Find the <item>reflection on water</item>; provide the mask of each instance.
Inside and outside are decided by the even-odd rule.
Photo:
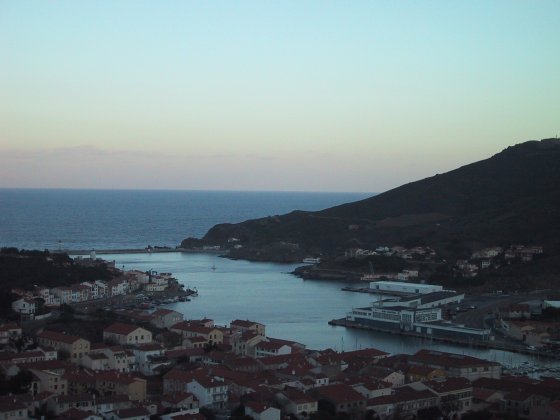
[[[331,348],[338,351],[374,347],[390,353],[413,353],[422,348],[431,348],[439,350],[471,355],[499,362],[508,366],[518,366],[526,362],[533,362],[529,356],[496,350],[488,350],[457,346],[424,339],[338,327],[328,325],[329,320],[343,317],[353,307],[367,306],[375,297],[365,294],[341,291],[344,283],[332,281],[306,281],[288,274],[298,265],[289,264],[257,263],[230,260],[207,254],[175,253],[158,253],[154,254],[120,254],[103,256],[103,258],[116,261],[117,267],[146,271],[151,269],[161,272],[172,272],[184,286],[197,287],[200,295],[190,301],[171,304],[166,307],[182,312],[186,319],[211,318],[219,325],[228,325],[233,319],[248,319],[265,323],[268,336],[293,340],[304,343],[309,348],[318,349]],[[549,365],[545,360],[538,363]]]

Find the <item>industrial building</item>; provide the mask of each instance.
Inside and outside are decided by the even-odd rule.
[[[374,281],[369,284],[369,289],[377,290],[381,293],[385,293],[389,294],[394,293],[400,294],[404,293],[417,294],[424,294],[443,291],[443,286],[439,285],[435,285],[418,283],[414,283],[394,281]]]

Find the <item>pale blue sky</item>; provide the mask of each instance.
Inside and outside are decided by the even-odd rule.
[[[479,160],[521,141],[555,136],[560,129],[560,37],[557,32],[560,1],[220,1],[0,1],[0,187],[131,188],[230,189],[238,190],[379,191]]]

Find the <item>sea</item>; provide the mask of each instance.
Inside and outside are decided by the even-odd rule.
[[[214,224],[239,222],[249,219],[287,213],[296,210],[318,210],[370,197],[372,193],[237,192],[227,191],[157,191],[0,189],[0,245],[28,249],[116,250],[144,248],[149,245],[176,248],[185,237],[202,237]],[[353,308],[367,306],[376,296],[340,290],[347,284],[335,281],[304,280],[291,274],[299,264],[260,263],[227,259],[214,254],[170,252],[166,253],[124,253],[104,254],[99,257],[114,261],[118,268],[171,272],[184,286],[198,289],[199,295],[186,302],[171,303],[165,306],[183,313],[185,319],[212,318],[217,325],[226,325],[234,319],[248,319],[265,323],[268,336],[298,341],[313,349],[331,348],[340,351],[374,347],[390,353],[411,353],[424,348],[471,355],[499,362],[510,367],[529,365],[552,366],[551,362],[534,360],[528,356],[507,352],[452,345],[424,339],[330,326],[327,321],[342,317]]]

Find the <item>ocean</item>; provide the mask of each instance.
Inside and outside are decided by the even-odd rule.
[[[144,248],[149,245],[176,247],[186,237],[202,237],[213,225],[221,223],[235,223],[250,219],[282,214],[295,210],[317,210],[370,197],[373,193],[271,192],[152,190],[79,190],[35,189],[0,189],[0,246],[9,246],[24,249],[62,249],[77,250],[100,249],[125,249]]]

